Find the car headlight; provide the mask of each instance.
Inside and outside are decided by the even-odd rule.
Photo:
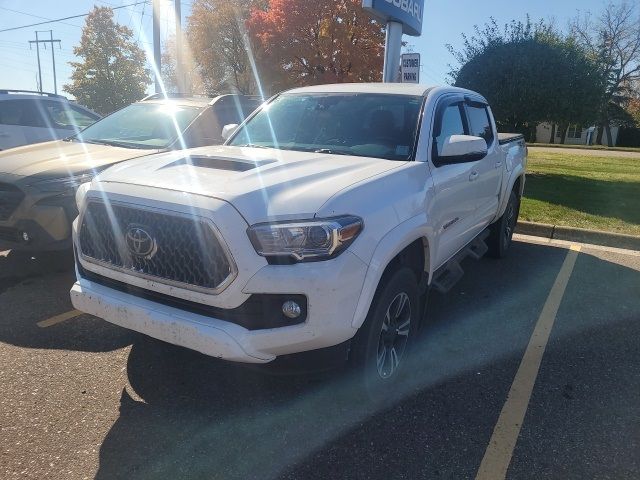
[[[287,258],[296,262],[325,260],[336,256],[350,245],[362,230],[363,222],[361,218],[353,216],[343,216],[334,218],[303,221],[256,224],[248,229],[248,235],[257,253],[261,256]]]
[[[34,187],[43,192],[64,192],[77,189],[81,184],[90,182],[98,172],[90,172],[77,175],[51,179],[39,181],[33,184]]]

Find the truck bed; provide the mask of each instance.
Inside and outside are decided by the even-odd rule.
[[[498,138],[500,146],[501,145],[505,144],[519,140],[523,140],[524,139],[524,135],[523,134],[515,133],[498,133]]]

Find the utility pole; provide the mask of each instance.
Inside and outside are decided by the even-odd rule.
[[[37,53],[38,73],[38,89],[41,93],[43,91],[42,87],[42,83],[41,66],[40,61],[39,48],[38,31],[35,32],[36,38],[36,42],[35,40]],[[32,41],[29,41],[30,46],[30,50],[31,48]]]
[[[161,59],[160,36],[160,14],[161,4],[160,0],[153,0],[152,3],[153,7],[152,18],[154,61],[155,89],[155,93],[161,93]]]
[[[46,43],[51,43],[52,57],[53,70],[54,84],[54,93],[58,94],[57,93],[57,83],[55,63],[54,43],[58,43],[59,48],[62,40],[57,39],[53,39],[52,30],[49,30],[50,35],[50,39],[43,40],[38,38],[38,33],[42,33],[42,31],[35,31],[36,39],[29,41],[30,46],[35,43],[36,44],[38,67],[39,87],[39,91],[42,92],[43,91],[42,82],[41,65],[40,60],[39,49],[39,45],[41,42],[46,50]]]
[[[50,35],[51,46],[52,58],[53,71],[54,87],[54,93],[57,94],[57,81],[56,72],[55,59],[55,55],[54,53],[55,49],[53,44],[54,40],[53,37],[52,30],[49,31]],[[58,42],[59,48],[61,48],[61,45],[59,39]]]

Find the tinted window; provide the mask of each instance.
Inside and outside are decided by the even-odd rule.
[[[421,96],[379,94],[319,94],[284,94],[279,96],[257,113],[233,138],[228,144],[235,145],[251,144],[280,149],[373,157],[394,160],[409,160],[412,155],[422,100]]]
[[[35,106],[35,102],[32,100],[8,100],[0,102],[0,124],[33,127],[42,127],[46,126],[46,122],[41,117],[38,110]]]
[[[491,144],[493,138],[493,134],[486,107],[480,107],[467,105],[467,112],[469,123],[470,135],[481,137],[485,139],[487,145]]]
[[[455,103],[447,107],[442,114],[440,125],[440,132],[436,137],[437,146],[438,152],[440,152],[445,139],[450,136],[455,135],[464,135],[465,131],[461,111],[462,103]]]
[[[53,128],[73,130],[77,128],[81,129],[90,125],[96,121],[98,117],[75,106],[65,102],[45,101],[41,101],[42,106],[48,115],[52,123]]]

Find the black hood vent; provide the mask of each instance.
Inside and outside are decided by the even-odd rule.
[[[242,172],[251,170],[260,166],[274,162],[276,160],[268,160],[252,161],[211,156],[188,156],[175,161],[163,167],[163,169],[182,165],[189,165],[199,167],[231,171]]]

